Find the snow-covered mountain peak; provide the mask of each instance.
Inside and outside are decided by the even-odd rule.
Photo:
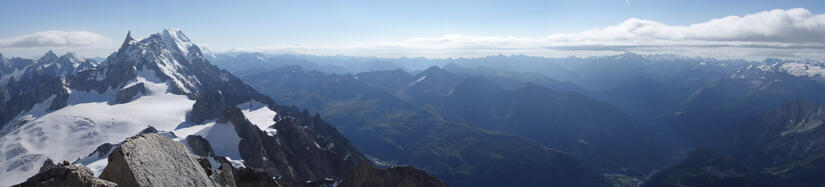
[[[103,64],[114,67],[119,67],[119,71],[133,69],[140,69],[149,68],[163,75],[157,75],[164,80],[168,80],[172,86],[173,92],[192,96],[197,95],[198,89],[202,84],[199,75],[196,71],[210,65],[202,55],[198,47],[178,29],[166,29],[159,33],[155,33],[139,41],[135,41],[132,37],[129,31],[121,49],[114,55],[106,60]]]
[[[173,49],[178,51],[184,56],[188,57],[190,55],[190,48],[196,46],[183,32],[178,29],[165,29],[160,33],[163,41],[167,48],[171,50]],[[192,53],[196,51],[191,51]]]
[[[616,55],[612,58],[619,60],[636,60],[643,59],[644,57],[638,54],[630,52],[626,52],[618,55]]]
[[[825,78],[825,68],[820,64],[809,63],[797,62],[787,62],[789,63],[784,63],[778,68],[790,74],[799,77]]]
[[[78,56],[76,53],[72,52],[68,52],[62,56],[59,57],[59,60],[69,62],[75,64],[83,63],[85,60],[86,62],[85,58]]]
[[[0,111],[0,157],[6,158],[0,161],[0,186],[15,184],[36,173],[39,165],[47,158],[55,160],[73,160],[94,151],[96,146],[106,143],[116,143],[139,132],[149,126],[170,132],[185,124],[203,125],[204,122],[213,121],[221,117],[229,106],[242,109],[239,119],[250,118],[262,131],[275,123],[277,107],[270,99],[260,94],[230,73],[210,64],[202,55],[198,47],[179,31],[169,29],[136,41],[128,32],[121,49],[109,56],[101,65],[72,53],[59,57],[50,51],[40,62],[26,61],[33,66],[28,77],[13,74],[24,86],[10,86],[6,99],[14,101],[9,109]],[[214,130],[224,132],[221,128],[234,126],[218,126],[206,131]],[[267,130],[268,134],[278,134],[273,130]],[[40,85],[35,87],[25,86],[29,84]],[[230,144],[237,148],[237,144]]]
[[[52,51],[51,50],[47,52],[42,56],[42,57],[37,60],[39,62],[37,63],[47,62],[51,62],[55,60],[57,60],[58,56]]]
[[[756,84],[762,84],[774,82],[780,82],[789,79],[810,79],[825,83],[825,66],[822,62],[810,61],[794,61],[775,59],[766,59],[765,61],[745,66],[735,72],[731,77],[737,79],[747,79]]]
[[[186,58],[186,60],[191,61],[197,58],[203,58],[199,47],[192,42],[183,32],[178,29],[166,29],[161,32],[153,34],[146,38],[136,41],[131,36],[131,32],[128,32],[125,40],[119,52],[131,55],[158,55],[171,56],[180,55]]]

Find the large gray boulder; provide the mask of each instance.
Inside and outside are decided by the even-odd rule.
[[[215,186],[204,170],[198,163],[195,156],[191,154],[183,144],[174,141],[166,137],[152,133],[138,135],[128,138],[117,148],[112,152],[108,158],[108,164],[99,178],[117,183],[120,186],[198,186],[211,187]]]

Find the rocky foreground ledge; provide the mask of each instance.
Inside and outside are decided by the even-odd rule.
[[[99,178],[95,177],[90,169],[81,165],[72,165],[65,161],[60,164],[53,164],[51,160],[46,161],[38,174],[15,186],[90,186],[99,187],[122,186],[226,186],[230,187],[241,186],[293,186],[280,184],[260,168],[233,168],[229,163],[223,163],[213,171],[210,161],[204,158],[200,158],[191,153],[186,146],[167,137],[153,133],[145,133],[128,138],[109,155],[108,164]],[[392,168],[385,170],[379,170],[366,162],[353,169],[344,179],[308,182],[297,186],[448,186],[431,175],[410,167]]]

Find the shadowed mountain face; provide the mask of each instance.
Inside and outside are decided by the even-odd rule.
[[[786,104],[774,110],[747,119],[732,125],[727,130],[728,136],[721,138],[720,147],[733,156],[718,153],[709,149],[696,149],[681,163],[656,174],[644,186],[672,186],[676,185],[687,186],[822,186],[825,182],[821,176],[825,163],[825,149],[822,145],[824,133],[820,127],[823,123],[825,115],[825,106],[802,100],[798,100]]]
[[[653,187],[664,186],[693,186],[697,187],[702,186],[762,186],[766,187],[773,186],[789,186],[789,184],[784,182],[780,177],[754,170],[740,163],[730,156],[714,152],[713,150],[700,148],[692,151],[684,161],[652,176],[643,186],[649,186]]]
[[[452,94],[448,96],[439,108],[445,119],[462,122],[485,129],[527,137],[551,147],[582,156],[586,161],[598,164],[598,168],[620,167],[653,167],[656,163],[650,160],[664,160],[667,156],[667,146],[660,141],[651,127],[640,125],[634,119],[618,110],[608,103],[600,102],[574,92],[559,92],[531,83],[526,83],[512,90],[499,89],[493,82],[483,78],[471,77],[456,86]]]
[[[594,97],[611,103],[640,121],[644,123],[658,126],[681,145],[686,147],[701,146],[713,147],[718,145],[718,136],[725,136],[726,130],[729,126],[749,117],[773,110],[793,100],[802,99],[825,103],[825,95],[821,94],[825,89],[821,76],[817,75],[818,68],[822,67],[822,63],[810,61],[790,61],[770,59],[760,62],[751,62],[740,60],[721,60],[702,58],[662,58],[654,56],[638,56],[631,53],[610,57],[598,57],[579,63],[561,63],[570,69],[580,74],[584,78],[571,81],[589,89]]]
[[[778,165],[801,159],[809,155],[825,151],[825,127],[821,126],[825,123],[825,104],[817,104],[802,100],[789,103],[779,108],[755,117],[750,118],[732,126],[728,145],[734,154],[750,164],[761,167]]]
[[[679,164],[675,165],[653,175],[643,186],[763,186],[821,186],[825,183],[825,179],[822,178],[822,172],[825,171],[825,152],[819,152],[810,154],[804,158],[789,163],[767,168],[756,168],[750,167],[731,156],[713,151],[714,150],[703,148],[698,148],[688,154],[687,158]]]

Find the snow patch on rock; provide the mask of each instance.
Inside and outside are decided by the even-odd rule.
[[[257,126],[262,130],[267,131],[269,135],[269,130],[273,130],[272,135],[278,132],[274,129],[269,129],[270,126],[276,123],[274,119],[278,113],[272,110],[264,104],[253,100],[242,104],[236,105],[242,112],[247,119],[252,123]]]

